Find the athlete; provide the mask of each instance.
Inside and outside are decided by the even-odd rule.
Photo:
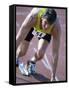
[[[28,75],[26,76],[33,74],[35,74],[35,70],[36,62],[41,60],[44,56],[44,54],[46,54],[45,52],[51,40],[51,36],[53,37],[52,44],[52,51],[53,61],[52,70],[51,77],[51,81],[54,81],[55,80],[55,76],[57,67],[59,52],[60,41],[61,31],[59,22],[56,11],[52,8],[33,8],[26,18],[22,24],[18,33],[16,37],[16,49],[17,47],[16,52],[16,64],[18,64],[19,68],[19,69],[23,75]],[[29,46],[29,44],[31,41],[33,37],[34,36],[36,35],[39,41],[38,42],[38,48],[37,53],[36,51],[34,55],[29,61],[28,59],[27,66],[26,64],[24,68],[23,64],[19,64],[18,61],[19,63],[19,57],[21,57],[25,55]]]

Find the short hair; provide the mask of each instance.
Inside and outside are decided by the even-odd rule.
[[[45,17],[50,25],[54,23],[57,17],[57,14],[55,10],[53,9],[48,8],[44,15],[43,16],[44,19]]]

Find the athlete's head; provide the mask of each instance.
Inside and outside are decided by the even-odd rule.
[[[42,17],[42,27],[43,29],[47,29],[48,27],[54,23],[57,17],[56,11],[53,9],[48,8],[48,9]]]

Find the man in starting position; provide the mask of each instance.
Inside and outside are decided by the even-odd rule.
[[[27,76],[35,73],[35,68],[36,62],[42,59],[49,44],[51,39],[51,35],[53,38],[52,43],[52,47],[53,63],[52,68],[51,81],[55,80],[55,77],[57,65],[58,60],[59,50],[60,41],[61,31],[59,22],[56,11],[52,8],[33,8],[22,24],[18,33],[16,37],[16,49],[17,47],[16,53],[16,64],[18,64],[19,67],[19,69],[23,75],[27,75]],[[19,57],[21,57],[25,55],[26,53],[30,42],[35,35],[36,35],[39,41],[38,44],[38,49],[36,53],[35,51],[35,55],[29,60],[28,61],[26,66],[24,67],[20,66],[20,64],[18,63],[17,62],[19,61]]]

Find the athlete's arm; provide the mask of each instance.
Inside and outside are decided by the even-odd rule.
[[[59,51],[60,41],[61,31],[60,24],[58,23],[55,24],[52,34],[53,36],[52,48],[53,46],[52,50],[53,54],[53,78],[55,78],[55,75],[58,61]]]
[[[24,41],[24,39],[28,33],[31,29],[31,27],[33,27],[35,25],[37,17],[36,19],[36,15],[38,14],[39,9],[35,8],[33,9],[32,10],[26,18],[22,24],[16,37],[16,44],[17,42],[16,47],[18,47],[18,46],[23,39]]]

